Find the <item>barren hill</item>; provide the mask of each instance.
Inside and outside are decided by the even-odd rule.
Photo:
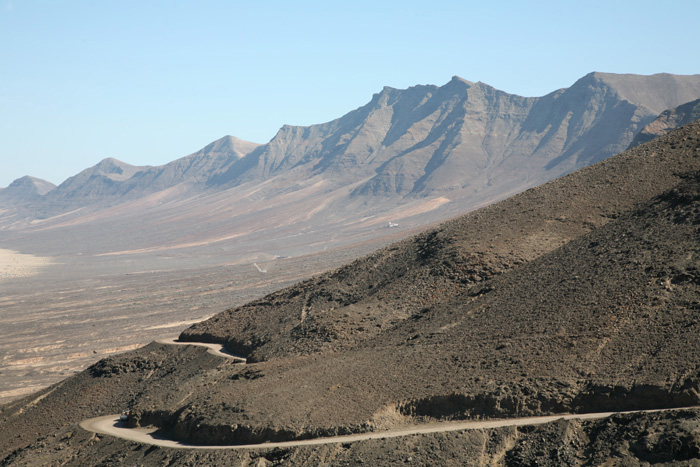
[[[106,158],[94,166],[85,170],[61,183],[57,188],[48,193],[51,203],[57,204],[64,210],[62,202],[71,207],[76,204],[76,200],[80,200],[79,206],[84,206],[102,201],[104,197],[112,195],[115,188],[138,172],[144,169],[144,167],[133,166],[113,158]]]
[[[340,268],[221,314],[184,332],[182,339],[220,341],[233,351],[247,354],[250,363],[243,365],[206,353],[204,349],[156,344],[102,361],[77,376],[0,409],[0,428],[8,435],[0,447],[8,466],[38,461],[74,464],[89,462],[186,465],[190,463],[382,464],[413,463],[421,465],[504,462],[545,465],[616,462],[686,462],[700,456],[700,415],[696,409],[666,414],[625,415],[594,422],[563,421],[536,428],[512,428],[378,440],[331,446],[253,451],[188,452],[150,447],[87,433],[77,427],[79,420],[129,407],[136,411],[131,423],[161,426],[163,435],[200,443],[229,443],[302,438],[411,425],[420,421],[476,417],[507,417],[549,413],[700,405],[700,350],[698,336],[700,172],[700,123],[694,123],[597,164],[452,221]]]
[[[34,202],[42,196],[53,190],[56,187],[51,182],[33,177],[26,176],[16,180],[6,188],[0,191],[0,202],[9,203],[9,202],[22,203],[29,203]]]

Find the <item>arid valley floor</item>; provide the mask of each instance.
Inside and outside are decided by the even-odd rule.
[[[146,255],[117,257],[113,256],[89,260],[79,257],[44,258],[3,250],[0,257],[0,282],[3,292],[0,302],[0,320],[3,324],[4,335],[0,342],[0,404],[45,387],[81,370],[105,356],[137,348],[155,339],[176,336],[188,326],[207,318],[233,305],[240,304],[341,264],[388,242],[400,233],[347,248],[336,248],[328,254],[313,254],[256,263],[265,273],[260,272],[252,263],[221,265],[222,254],[214,248],[210,266],[201,266],[200,257],[195,261],[185,255]]]

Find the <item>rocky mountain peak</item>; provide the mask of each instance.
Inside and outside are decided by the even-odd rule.
[[[109,176],[114,179],[122,179],[126,174],[126,178],[133,175],[135,167],[114,158],[109,157],[104,159],[97,164],[92,169],[94,173],[98,173]]]
[[[260,145],[259,143],[250,142],[227,134],[226,136],[214,141],[206,146],[195,154],[207,155],[213,157],[230,156],[232,155],[240,159]]]
[[[455,75],[451,79],[449,83],[454,84],[458,84],[470,86],[473,86],[475,83]]]

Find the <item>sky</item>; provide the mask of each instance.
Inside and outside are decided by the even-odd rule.
[[[134,165],[160,165],[190,154],[226,134],[263,144],[271,139],[283,124],[304,125],[327,122],[363,105],[385,86],[403,89],[418,84],[446,84],[454,74],[471,81],[480,81],[510,93],[535,97],[569,86],[588,72],[700,74],[700,41],[696,35],[700,4],[697,0],[646,1],[479,1],[282,1],[187,1],[0,0],[0,188],[27,174],[58,184],[109,156]]]

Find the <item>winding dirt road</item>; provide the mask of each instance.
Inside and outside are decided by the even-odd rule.
[[[120,421],[120,415],[108,415],[81,421],[80,426],[85,430],[141,443],[164,447],[192,449],[266,449],[353,442],[365,440],[389,438],[420,434],[437,433],[453,431],[523,426],[544,424],[558,420],[578,420],[599,419],[619,414],[638,413],[648,413],[688,409],[696,409],[700,407],[681,408],[578,414],[566,414],[547,416],[493,420],[437,422],[383,431],[361,433],[350,435],[280,442],[267,442],[259,444],[237,445],[193,445],[170,439],[158,433],[157,428],[128,428],[125,422]],[[181,342],[175,339],[164,339],[156,342],[172,345],[196,345],[206,347],[210,353],[225,358],[234,359],[245,363],[246,359],[230,353],[220,344],[189,342]]]
[[[209,353],[221,357],[235,360],[246,364],[246,358],[228,352],[223,345],[219,344],[210,343],[188,342],[177,340],[177,337],[172,339],[163,339],[155,341],[158,343],[172,345],[193,345],[205,347],[207,348]]]
[[[403,436],[464,430],[482,429],[515,426],[539,425],[559,420],[578,420],[599,419],[618,414],[635,413],[647,413],[677,410],[682,409],[660,409],[639,411],[574,414],[496,420],[440,422],[378,432],[371,432],[331,437],[279,442],[267,442],[259,444],[237,445],[193,445],[166,438],[158,433],[156,428],[127,428],[125,423],[119,420],[119,415],[109,415],[86,420],[80,423],[81,427],[86,430],[141,443],[164,447],[191,449],[266,449],[353,442],[365,440],[390,438]]]

